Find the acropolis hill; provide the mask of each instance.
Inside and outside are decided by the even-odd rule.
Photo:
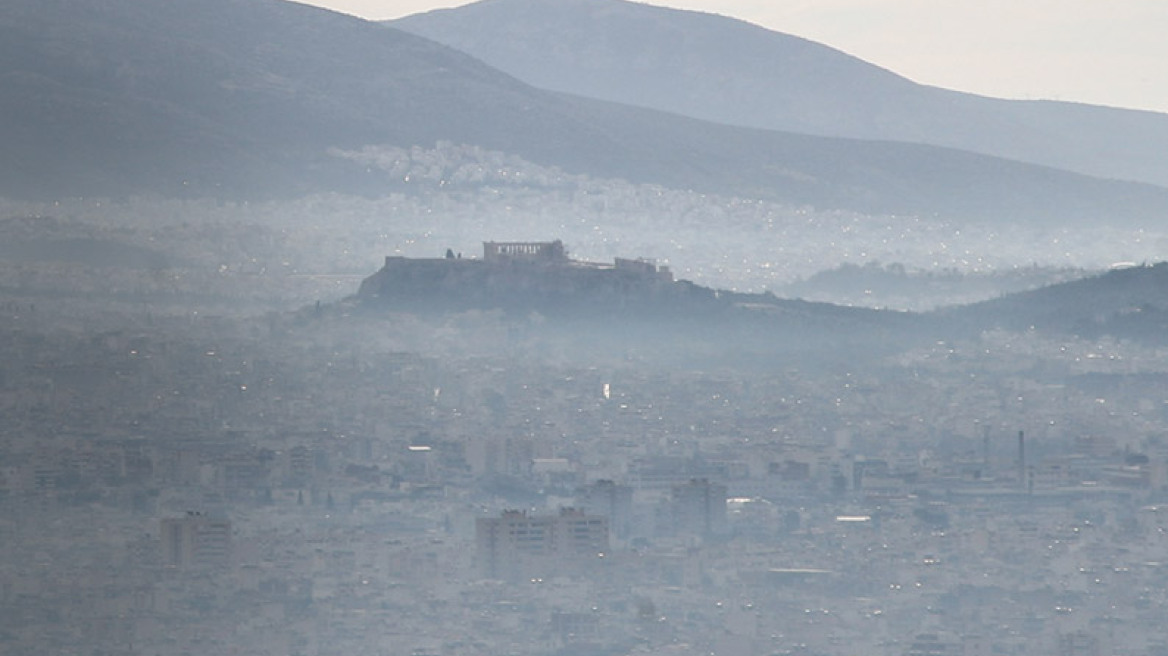
[[[637,310],[658,311],[717,307],[717,293],[686,281],[675,281],[668,268],[643,259],[615,259],[613,264],[588,263],[569,258],[562,241],[549,242],[484,242],[482,259],[462,258],[449,250],[444,258],[418,259],[390,256],[382,269],[362,282],[358,294],[360,301],[373,306],[417,310],[472,309],[501,309],[509,311],[536,311],[558,315],[625,313]]]

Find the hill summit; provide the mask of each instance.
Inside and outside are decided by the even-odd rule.
[[[605,316],[615,313],[640,313],[714,308],[717,295],[714,291],[683,281],[676,281],[668,268],[644,259],[616,258],[612,265],[571,260],[561,240],[548,242],[484,242],[482,258],[464,258],[448,250],[445,257],[420,259],[389,256],[382,269],[362,282],[357,297],[368,304],[408,310],[481,309],[499,309],[518,314],[537,311],[543,314]]]

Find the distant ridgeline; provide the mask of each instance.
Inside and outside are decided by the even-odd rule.
[[[624,315],[641,311],[656,313],[674,311],[711,310],[721,305],[716,291],[685,281],[675,281],[668,268],[643,259],[616,259],[612,265],[577,261],[569,258],[562,242],[558,240],[551,242],[484,242],[483,259],[463,258],[448,250],[444,258],[416,259],[388,256],[382,269],[362,282],[357,297],[364,304],[379,307],[435,311],[477,309],[500,309],[510,312],[537,312],[554,316],[580,314],[596,316],[617,313]]]

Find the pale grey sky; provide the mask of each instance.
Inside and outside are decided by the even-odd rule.
[[[710,12],[731,16],[829,45],[922,83],[999,97],[1031,99],[1054,99],[1168,112],[1168,0],[655,0],[652,4]],[[467,2],[443,0],[310,0],[312,4],[371,19],[387,19]]]

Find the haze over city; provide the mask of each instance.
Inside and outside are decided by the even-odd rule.
[[[0,653],[19,656],[1168,656],[1168,113],[1125,108],[1162,104],[1164,12],[1157,3],[1088,4],[863,2],[701,4],[711,14],[616,0],[490,0],[432,12],[400,2],[347,6],[371,21],[286,0],[5,0],[0,23]]]

